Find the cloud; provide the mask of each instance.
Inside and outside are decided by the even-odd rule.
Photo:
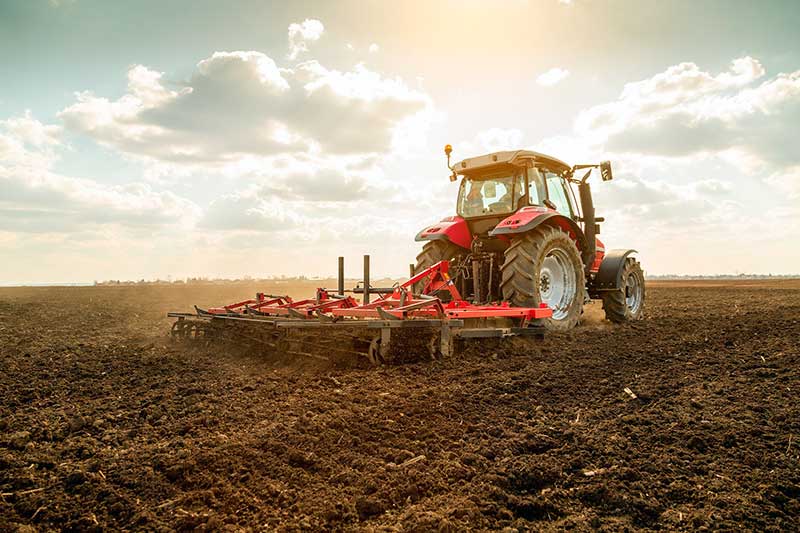
[[[766,177],[765,181],[776,188],[783,193],[791,200],[800,199],[800,164],[776,171]]]
[[[252,186],[258,188],[254,192],[263,197],[271,196],[285,200],[313,202],[350,202],[365,199],[369,193],[387,195],[391,193],[391,186],[381,180],[383,172],[375,166],[376,159],[346,158],[324,158],[303,155],[297,156],[276,157],[249,173],[249,180]]]
[[[473,144],[480,148],[484,152],[492,152],[504,150],[513,150],[522,148],[523,131],[515,128],[506,129],[500,128],[490,128],[490,129],[479,132]]]
[[[558,67],[554,67],[536,77],[537,84],[547,87],[555,86],[569,76],[569,71]]]
[[[703,71],[695,63],[681,63],[645,80],[626,84],[618,100],[593,107],[581,113],[576,122],[576,132],[595,141],[609,151],[668,157],[686,157],[713,153],[722,159],[737,160],[751,170],[760,167],[782,168],[800,164],[800,155],[786,139],[794,137],[795,124],[800,123],[800,71],[782,73],[755,86],[755,82],[767,74],[759,61],[749,56],[733,60],[728,70],[715,75]]]
[[[308,43],[318,41],[321,37],[324,31],[324,26],[321,21],[314,19],[306,19],[301,23],[292,23],[288,28],[288,32],[289,52],[288,57],[291,61],[295,59],[302,53],[308,51]]]
[[[120,185],[106,185],[87,179],[65,176],[51,170],[58,157],[55,149],[61,147],[59,127],[42,124],[29,113],[0,122],[0,230],[23,232],[41,232],[64,233],[111,224],[142,228],[191,222],[199,213],[199,208],[192,202],[167,191],[155,191],[149,184],[131,183]]]
[[[45,125],[33,118],[30,110],[26,110],[23,116],[19,117],[13,117],[0,122],[0,126],[23,143],[39,147],[54,146],[59,144],[62,131],[62,127],[55,125]]]
[[[379,50],[379,46],[375,43],[373,43],[369,45],[368,50],[369,53],[377,53]]]
[[[267,243],[294,249],[304,244],[310,246],[314,243],[326,243],[317,250],[330,252],[330,244],[334,242],[351,247],[358,247],[375,250],[386,246],[387,242],[395,242],[397,246],[407,248],[414,245],[408,236],[419,230],[418,214],[414,209],[391,200],[384,202],[380,208],[366,201],[366,197],[347,202],[311,201],[275,192],[273,187],[259,185],[248,187],[240,191],[222,196],[213,200],[195,226],[218,239],[236,238],[237,247],[258,248]],[[235,236],[244,234],[259,234],[248,242],[241,241]]]
[[[301,223],[302,217],[285,202],[277,198],[264,195],[262,191],[255,187],[251,187],[246,190],[222,196],[212,201],[201,218],[198,222],[198,227],[203,229],[224,230],[245,230],[259,232],[276,232],[289,230],[298,227]]]
[[[156,192],[148,184],[136,183],[118,186],[105,186],[91,180],[63,176],[53,173],[28,174],[0,169],[0,184],[4,193],[0,203],[0,229],[22,232],[39,232],[60,233],[101,226],[107,224],[117,224],[129,228],[159,227],[184,221],[198,215],[199,209],[195,204],[168,191]]]
[[[200,62],[189,81],[170,89],[163,75],[138,64],[128,71],[128,91],[114,101],[86,92],[77,94],[77,102],[58,114],[68,129],[84,134],[127,155],[176,165],[231,166],[250,156],[268,157],[281,154],[324,153],[336,155],[382,153],[390,150],[395,129],[405,121],[432,107],[431,99],[420,90],[410,89],[400,78],[387,78],[359,64],[350,71],[329,69],[313,59],[289,68],[281,68],[269,57],[259,52],[218,52]]]
[[[266,185],[265,189],[275,196],[283,199],[304,200],[310,202],[348,202],[366,198],[369,190],[366,181],[363,177],[350,175],[343,175],[335,171],[326,169],[314,174],[291,174],[274,183]]]

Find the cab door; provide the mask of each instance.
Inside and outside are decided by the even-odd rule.
[[[564,178],[560,175],[544,169],[542,173],[545,178],[548,199],[555,207],[559,213],[570,218],[574,219],[576,214],[575,208],[572,204],[570,195],[568,190],[568,186]]]

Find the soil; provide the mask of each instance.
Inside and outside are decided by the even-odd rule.
[[[302,367],[221,349],[196,350],[168,343],[166,311],[218,304],[252,295],[255,286],[17,288],[0,290],[0,530],[351,530],[454,531],[466,529],[549,530],[683,530],[744,528],[763,531],[800,529],[800,280],[724,282],[655,282],[648,285],[647,320],[617,327],[603,320],[597,302],[586,310],[584,325],[567,334],[552,334],[545,339],[471,344],[456,359],[361,370]]]

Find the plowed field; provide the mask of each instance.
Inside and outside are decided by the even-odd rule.
[[[586,323],[573,332],[543,340],[472,345],[455,359],[363,370],[295,367],[222,349],[193,350],[168,343],[166,312],[249,297],[257,289],[244,286],[32,288],[0,289],[0,530],[341,530],[456,531],[466,529],[551,530],[708,529],[799,530],[800,518],[800,281],[744,281],[736,282],[665,282],[649,284],[646,321],[618,327],[602,321],[598,303],[587,308]],[[300,293],[309,287],[282,287]]]

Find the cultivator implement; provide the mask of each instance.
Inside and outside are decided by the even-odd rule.
[[[337,290],[318,288],[314,298],[294,300],[288,296],[257,293],[255,298],[207,309],[195,308],[195,313],[168,313],[175,320],[170,334],[175,341],[207,343],[221,341],[249,348],[258,347],[277,354],[341,362],[363,361],[374,365],[451,356],[459,339],[523,336],[542,336],[544,331],[535,321],[552,316],[552,311],[545,305],[534,308],[512,307],[505,302],[482,305],[475,305],[463,299],[448,273],[449,261],[441,261],[391,288],[374,288],[369,285],[369,258],[365,255],[365,274],[362,286],[344,290],[343,259],[339,260],[339,285]],[[377,294],[375,301],[370,301],[370,294]],[[354,295],[362,294],[360,303]]]

